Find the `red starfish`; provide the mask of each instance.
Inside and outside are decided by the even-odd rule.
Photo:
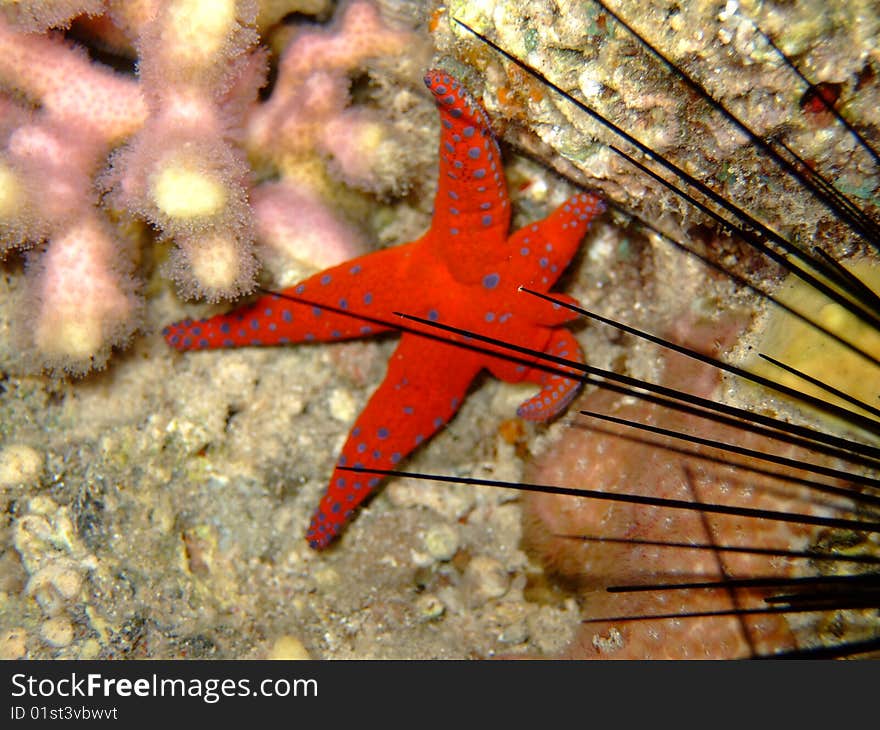
[[[450,324],[525,347],[581,361],[583,357],[571,332],[556,327],[572,318],[568,311],[517,292],[520,285],[547,292],[571,260],[592,218],[605,209],[601,200],[592,194],[576,194],[544,220],[527,226],[508,237],[510,209],[498,148],[484,111],[457,81],[443,71],[431,70],[424,81],[435,96],[441,119],[439,183],[431,227],[421,238],[407,244],[375,252],[319,273],[281,293],[314,305],[267,295],[246,308],[198,322],[187,320],[164,329],[167,342],[179,350],[337,340],[369,336],[393,330],[391,313],[399,311]],[[503,358],[468,350],[408,331],[404,332],[388,366],[386,377],[354,424],[337,465],[390,469],[453,418],[474,378],[483,368],[506,382],[535,382],[542,390],[519,408],[518,415],[529,420],[547,420],[561,412],[574,397],[580,381],[511,363]],[[380,481],[336,468],[306,535],[312,548],[324,548],[336,537],[352,512]],[[413,325],[412,330],[430,331],[427,326]]]

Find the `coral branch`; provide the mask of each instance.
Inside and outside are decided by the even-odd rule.
[[[329,25],[285,26],[276,23],[292,13],[326,13],[327,0],[202,0],[71,2],[19,2],[0,9],[0,256],[25,249],[29,267],[17,322],[21,347],[39,367],[82,373],[105,363],[113,347],[126,344],[138,325],[142,304],[136,268],[140,247],[151,235],[175,242],[161,270],[176,282],[179,294],[213,301],[232,299],[253,290],[263,254],[277,271],[286,272],[292,259],[308,268],[328,266],[365,251],[365,234],[350,223],[371,206],[371,195],[393,196],[406,190],[411,176],[388,105],[354,105],[348,93],[352,78],[375,72],[375,61],[417,47],[413,33],[390,26],[370,1],[356,0],[343,6]],[[127,75],[91,59],[71,38],[84,36],[103,51],[136,57],[136,73]],[[276,87],[266,100],[257,98],[266,81],[270,46],[280,49]],[[421,69],[402,67],[393,73],[418,77]],[[73,23],[76,33],[59,31]]]

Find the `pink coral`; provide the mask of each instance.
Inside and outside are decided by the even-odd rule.
[[[113,347],[125,344],[137,327],[142,306],[136,275],[141,242],[150,235],[139,222],[175,244],[164,268],[183,296],[218,300],[235,298],[254,289],[260,254],[300,259],[312,266],[328,266],[365,250],[364,236],[342,211],[347,207],[358,215],[366,203],[346,186],[384,195],[405,190],[407,177],[388,140],[394,138],[393,123],[377,112],[354,111],[348,85],[376,59],[414,46],[412,33],[390,26],[368,0],[354,0],[343,7],[332,24],[294,31],[280,54],[277,79],[270,97],[262,102],[257,93],[265,85],[269,51],[259,41],[289,35],[289,28],[271,26],[289,12],[324,12],[326,0],[254,0],[99,1],[54,3],[50,12],[37,2],[18,2],[0,12],[0,252],[27,249],[27,279],[19,316],[21,344],[36,365],[79,373],[104,365]],[[73,21],[101,47],[137,56],[137,74],[125,75],[93,61],[55,29]],[[362,154],[352,154],[351,139]]]
[[[260,242],[259,249],[264,260],[277,259],[281,262],[296,260],[305,260],[320,268],[327,268],[350,258],[352,250],[359,249],[367,250],[363,235],[355,226],[345,222],[328,209],[319,196],[302,187],[276,182],[270,182],[256,188],[250,199],[256,217]]]
[[[316,154],[331,162],[331,168],[343,182],[359,189],[386,193],[397,189],[404,174],[400,145],[395,143],[394,122],[389,112],[350,107],[349,90],[351,75],[366,67],[371,59],[394,58],[398,73],[410,76],[417,84],[428,57],[413,36],[401,33],[388,26],[371,3],[353,2],[339,15],[331,28],[305,29],[294,36],[279,63],[278,76],[272,96],[267,102],[255,108],[248,121],[248,147],[252,157],[259,159],[269,155],[276,163],[284,184],[305,185],[313,190],[320,190],[325,182],[306,165]]]

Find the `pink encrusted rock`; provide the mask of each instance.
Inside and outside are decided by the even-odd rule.
[[[809,569],[807,561],[775,556],[730,553],[644,544],[582,540],[578,536],[626,540],[804,550],[818,537],[820,528],[776,521],[551,495],[529,494],[526,498],[526,542],[543,560],[549,570],[577,589],[587,618],[704,612],[767,606],[746,589],[697,589],[635,593],[607,593],[606,586],[706,581],[752,576],[796,576]],[[845,516],[852,505],[846,500],[826,496],[783,480],[683,454],[672,449],[684,449],[725,459],[723,452],[625,428],[582,416],[530,467],[524,481],[696,502],[726,504],[793,513]],[[659,659],[736,658],[794,648],[796,642],[784,618],[777,615],[585,623],[566,655],[571,658]],[[582,398],[578,408],[776,454],[817,463],[817,455],[734,428],[599,389]],[[716,397],[719,384],[718,370],[677,354],[664,351],[661,384],[708,398]],[[730,344],[738,329],[733,322],[696,325],[688,321],[670,338],[711,355],[721,342]],[[739,456],[734,460],[787,475],[807,478],[809,474]]]

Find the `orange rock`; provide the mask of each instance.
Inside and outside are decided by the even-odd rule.
[[[802,550],[815,542],[821,528],[777,521],[532,493],[526,497],[526,542],[544,561],[550,571],[575,587],[583,603],[585,618],[712,612],[768,606],[756,589],[707,588],[623,593],[606,593],[607,586],[703,581],[762,576],[794,577],[810,569],[805,559],[644,544],[658,542]],[[843,515],[850,506],[844,498],[834,498],[778,478],[684,454],[682,450],[730,460],[784,475],[807,475],[744,457],[727,457],[722,452],[582,417],[563,439],[533,464],[524,481],[698,502],[728,504],[793,513]],[[795,648],[795,639],[781,615],[723,616],[586,623],[566,655],[571,658],[737,658]],[[579,403],[584,409],[817,463],[817,455],[757,435],[600,389],[588,395]],[[665,353],[662,384],[705,397],[714,397],[719,381],[717,370],[675,353]],[[731,332],[720,332],[711,328],[690,328],[687,345],[703,352],[712,341],[730,339]],[[567,536],[592,536],[622,540],[618,542],[590,541]]]

